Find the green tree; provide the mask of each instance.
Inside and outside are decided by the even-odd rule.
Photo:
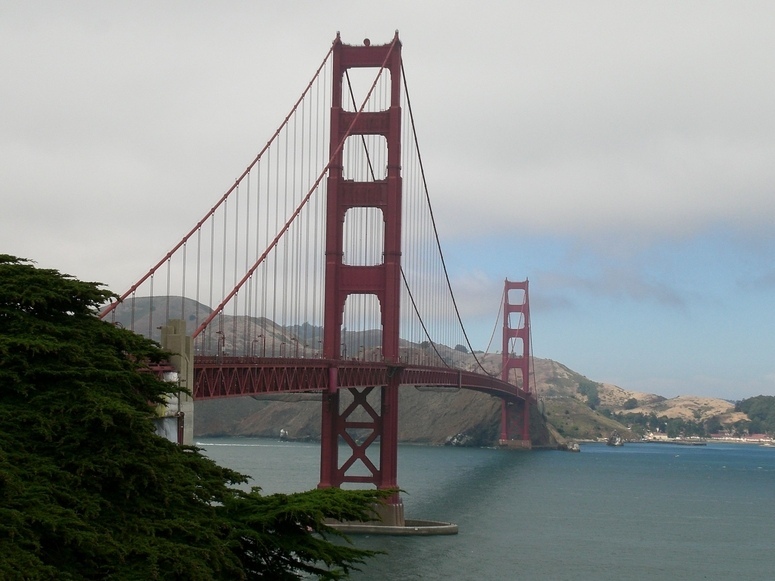
[[[724,428],[718,416],[714,416],[705,421],[704,428],[705,434],[709,435],[717,433],[722,432]]]
[[[578,381],[578,392],[587,397],[587,405],[594,410],[599,405],[600,401],[598,393],[598,384],[585,378]]]
[[[629,398],[624,402],[623,407],[626,410],[631,410],[639,406],[638,400],[635,398]]]
[[[737,402],[734,410],[746,413],[750,421],[748,428],[751,433],[766,432],[764,433],[775,434],[775,396],[768,396],[760,395]]]
[[[234,487],[247,481],[245,476],[215,464],[192,447],[178,446],[154,434],[152,406],[162,402],[167,386],[145,369],[165,356],[155,343],[96,318],[96,308],[114,296],[98,284],[79,281],[54,270],[39,269],[28,261],[0,254],[0,579],[297,579],[311,575],[324,579],[338,579],[373,553],[336,541],[342,536],[325,524],[325,519],[362,520],[372,517],[371,507],[387,494],[379,491],[316,490],[299,494],[263,496],[255,487],[249,493]]]

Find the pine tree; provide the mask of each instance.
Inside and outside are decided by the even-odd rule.
[[[299,494],[263,496],[257,487],[246,493],[238,488],[248,477],[215,464],[193,447],[178,446],[154,434],[154,406],[162,402],[168,386],[146,370],[149,363],[161,361],[166,355],[150,340],[96,318],[97,307],[116,297],[96,283],[83,282],[54,270],[37,268],[29,261],[0,254],[0,579],[298,579],[311,574],[323,579],[339,579],[374,553],[354,548],[324,523],[326,519],[363,520],[372,517],[370,507],[386,495],[378,491],[316,490]]]

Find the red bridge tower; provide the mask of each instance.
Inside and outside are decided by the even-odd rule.
[[[520,282],[512,282],[507,279],[505,281],[503,311],[504,315],[503,330],[502,368],[501,377],[502,381],[509,382],[512,368],[517,370],[515,384],[525,392],[526,398],[518,402],[503,400],[502,409],[500,445],[508,447],[527,448],[531,447],[529,426],[530,412],[529,406],[530,378],[530,315],[528,289],[528,280]],[[523,291],[514,294],[521,295],[521,301],[512,302],[511,291]]]
[[[338,35],[334,42],[330,144],[330,163],[327,185],[326,271],[323,356],[331,361],[341,359],[342,329],[345,303],[349,295],[375,294],[380,304],[382,328],[382,353],[387,366],[399,363],[399,339],[401,272],[401,224],[402,202],[401,157],[401,45],[397,35],[389,45],[371,46],[366,40],[362,46],[343,45]],[[323,397],[322,414],[320,487],[336,487],[346,482],[371,483],[381,489],[397,488],[398,373],[389,375],[388,385],[349,389],[353,401],[344,410],[340,409],[340,392],[337,381],[338,369],[334,364],[330,369],[330,385]],[[345,214],[353,208],[375,208],[380,210],[384,221],[383,260],[381,264],[365,266],[344,264],[343,242]],[[390,104],[385,111],[346,111],[343,107],[343,79],[349,68],[372,68],[390,76]],[[385,178],[368,181],[344,179],[343,154],[345,139],[359,139],[365,135],[378,135],[385,137],[387,149],[387,172]],[[383,524],[403,526],[405,522],[400,498],[398,493],[389,501]],[[366,455],[367,447],[378,439],[380,444],[379,467]],[[339,464],[339,438],[350,447],[350,457]],[[367,401],[367,396],[377,388],[381,395],[378,409]],[[371,432],[363,441],[352,434],[356,430]],[[357,475],[352,469],[355,465],[361,470]]]

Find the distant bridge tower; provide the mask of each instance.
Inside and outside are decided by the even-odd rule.
[[[517,370],[515,383],[528,395],[530,391],[530,316],[528,286],[528,280],[520,282],[513,282],[505,279],[503,311],[504,315],[501,381],[509,382],[512,377],[511,370]],[[519,402],[515,402],[504,399],[502,405],[500,446],[530,449],[530,396]],[[516,291],[513,297],[511,291]]]
[[[333,49],[333,82],[330,127],[330,164],[327,182],[326,271],[323,352],[325,359],[336,360],[341,358],[342,330],[345,302],[350,295],[367,294],[376,295],[380,305],[382,328],[382,353],[386,364],[398,364],[401,278],[401,222],[402,206],[401,153],[401,45],[397,35],[389,45],[371,46],[367,40],[361,47],[344,45],[337,34]],[[345,410],[340,410],[340,394],[337,381],[338,367],[330,368],[330,385],[322,404],[321,473],[319,487],[337,487],[346,482],[372,483],[381,489],[397,488],[398,374],[388,373],[388,384],[357,389],[349,388],[354,400]],[[347,212],[355,207],[380,209],[384,223],[383,262],[374,266],[344,264],[344,225]],[[372,68],[390,76],[390,103],[385,111],[346,111],[343,107],[343,79],[349,68]],[[343,154],[345,138],[360,143],[363,136],[384,136],[387,149],[387,170],[385,178],[368,181],[344,179]],[[404,526],[403,506],[397,493],[391,500],[383,517],[385,524]],[[378,439],[380,443],[379,467],[366,455],[367,447]],[[338,456],[340,438],[349,445],[351,456],[340,464]],[[366,398],[378,386],[381,393],[379,409],[369,403]],[[354,437],[354,430],[372,431],[364,440]],[[354,465],[362,471],[353,475]]]

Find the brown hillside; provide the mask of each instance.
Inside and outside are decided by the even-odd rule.
[[[501,400],[476,392],[467,390],[445,391],[421,391],[413,387],[404,387],[399,394],[399,440],[403,442],[442,444],[449,438],[463,432],[467,433],[483,444],[497,441]],[[215,400],[196,402],[195,431],[198,436],[213,435],[278,437],[281,428],[287,430],[290,438],[319,440],[321,404],[319,398],[315,401],[303,396],[283,396],[270,399],[236,398],[229,400]],[[371,405],[378,406],[378,402],[369,397]]]
[[[673,398],[651,403],[645,402],[641,405],[628,411],[634,413],[649,414],[653,412],[659,417],[678,418],[694,421],[704,421],[717,416],[724,425],[747,419],[746,414],[734,411],[734,404],[722,399],[697,396],[678,396]]]

